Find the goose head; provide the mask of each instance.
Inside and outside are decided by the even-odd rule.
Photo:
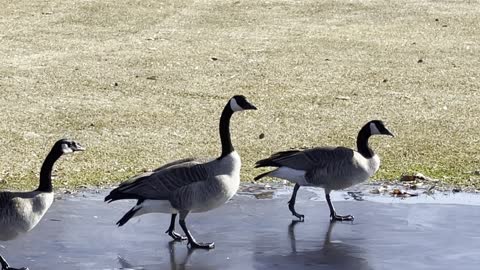
[[[229,102],[230,108],[233,112],[237,112],[245,110],[257,110],[257,108],[247,100],[245,96],[241,95],[236,95],[232,97]]]
[[[63,154],[67,154],[72,153],[78,151],[85,151],[85,147],[82,146],[82,145],[75,141],[66,139],[61,139],[55,143],[54,148],[55,149],[61,153]]]
[[[385,135],[393,137],[395,136],[385,127],[384,123],[380,120],[372,120],[365,125],[368,126],[368,130],[370,135]]]

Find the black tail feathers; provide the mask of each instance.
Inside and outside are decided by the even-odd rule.
[[[141,207],[139,207],[135,206],[126,213],[116,224],[117,225],[120,227],[127,223],[135,214],[135,213],[141,209]]]
[[[254,180],[257,181],[271,173],[271,171],[268,172],[264,173],[263,173],[254,177]]]
[[[134,194],[124,193],[123,192],[118,190],[119,189],[115,189],[111,191],[110,194],[105,197],[104,201],[108,203],[110,203],[117,200],[129,199],[133,199],[142,200],[143,198],[142,196]]]
[[[109,203],[119,199],[121,199],[119,195],[120,195],[118,191],[116,190],[118,189],[116,189],[112,190],[105,198],[104,201]]]
[[[109,203],[113,201],[112,195],[110,194],[106,196],[104,200],[104,202],[108,202]]]
[[[277,164],[269,158],[261,160],[260,160],[255,163],[255,168],[264,167],[278,167],[278,164]]]
[[[283,166],[279,162],[284,158],[298,153],[302,151],[296,150],[286,150],[288,151],[283,151],[272,154],[271,156],[265,159],[260,160],[255,163],[255,168],[264,167],[279,167]]]
[[[139,206],[145,200],[138,200],[136,206],[135,206],[128,211],[116,224],[117,225],[120,227],[127,223],[127,222],[143,207]]]

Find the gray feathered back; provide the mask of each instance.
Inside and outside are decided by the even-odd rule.
[[[303,151],[295,150],[276,153],[266,159],[258,161],[256,167],[268,167],[266,166],[280,167],[285,166],[294,169],[308,171],[314,168],[322,168],[330,166],[333,164],[347,160],[351,160],[354,154],[353,150],[345,147],[318,147],[316,148],[308,149]]]
[[[173,192],[184,186],[190,185],[195,182],[204,181],[208,180],[210,176],[209,170],[203,160],[190,158],[187,159],[176,161],[163,166],[152,172],[148,172],[135,177],[121,184],[116,190],[123,193],[131,193],[144,199],[155,199],[160,200],[169,199]]]

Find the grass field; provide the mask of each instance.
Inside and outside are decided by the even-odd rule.
[[[113,184],[137,173],[157,167],[165,162],[189,156],[217,156],[220,150],[217,126],[221,111],[228,98],[235,94],[244,94],[260,110],[234,115],[232,125],[233,142],[243,159],[243,181],[249,181],[260,171],[253,169],[254,162],[278,150],[326,145],[355,146],[356,133],[370,119],[383,119],[397,138],[375,137],[370,141],[384,163],[374,179],[397,179],[402,173],[419,172],[451,184],[480,188],[480,176],[468,172],[480,169],[480,3],[476,1],[424,1],[402,0],[397,1],[267,0],[92,0],[0,1],[0,178],[0,188],[18,189],[36,186],[41,162],[54,142],[61,137],[73,138],[87,146],[89,151],[62,159],[58,164],[56,187],[103,186]]]

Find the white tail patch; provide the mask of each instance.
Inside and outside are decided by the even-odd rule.
[[[301,170],[298,170],[287,167],[280,167],[269,174],[269,176],[284,179],[298,184],[302,186],[304,186],[311,185],[306,181],[305,176],[305,171]]]
[[[381,134],[381,133],[378,129],[375,123],[371,122],[369,126],[371,136],[372,135],[377,134]]]
[[[140,210],[136,212],[134,216],[139,216],[144,214],[153,213],[170,213],[168,214],[178,213],[177,209],[173,208],[170,202],[165,200],[146,200],[139,205],[135,206],[135,210],[136,209],[140,208]]]
[[[231,109],[235,112],[241,111],[245,110],[240,106],[239,106],[236,100],[234,99],[236,98],[232,98],[230,101],[230,105]]]

